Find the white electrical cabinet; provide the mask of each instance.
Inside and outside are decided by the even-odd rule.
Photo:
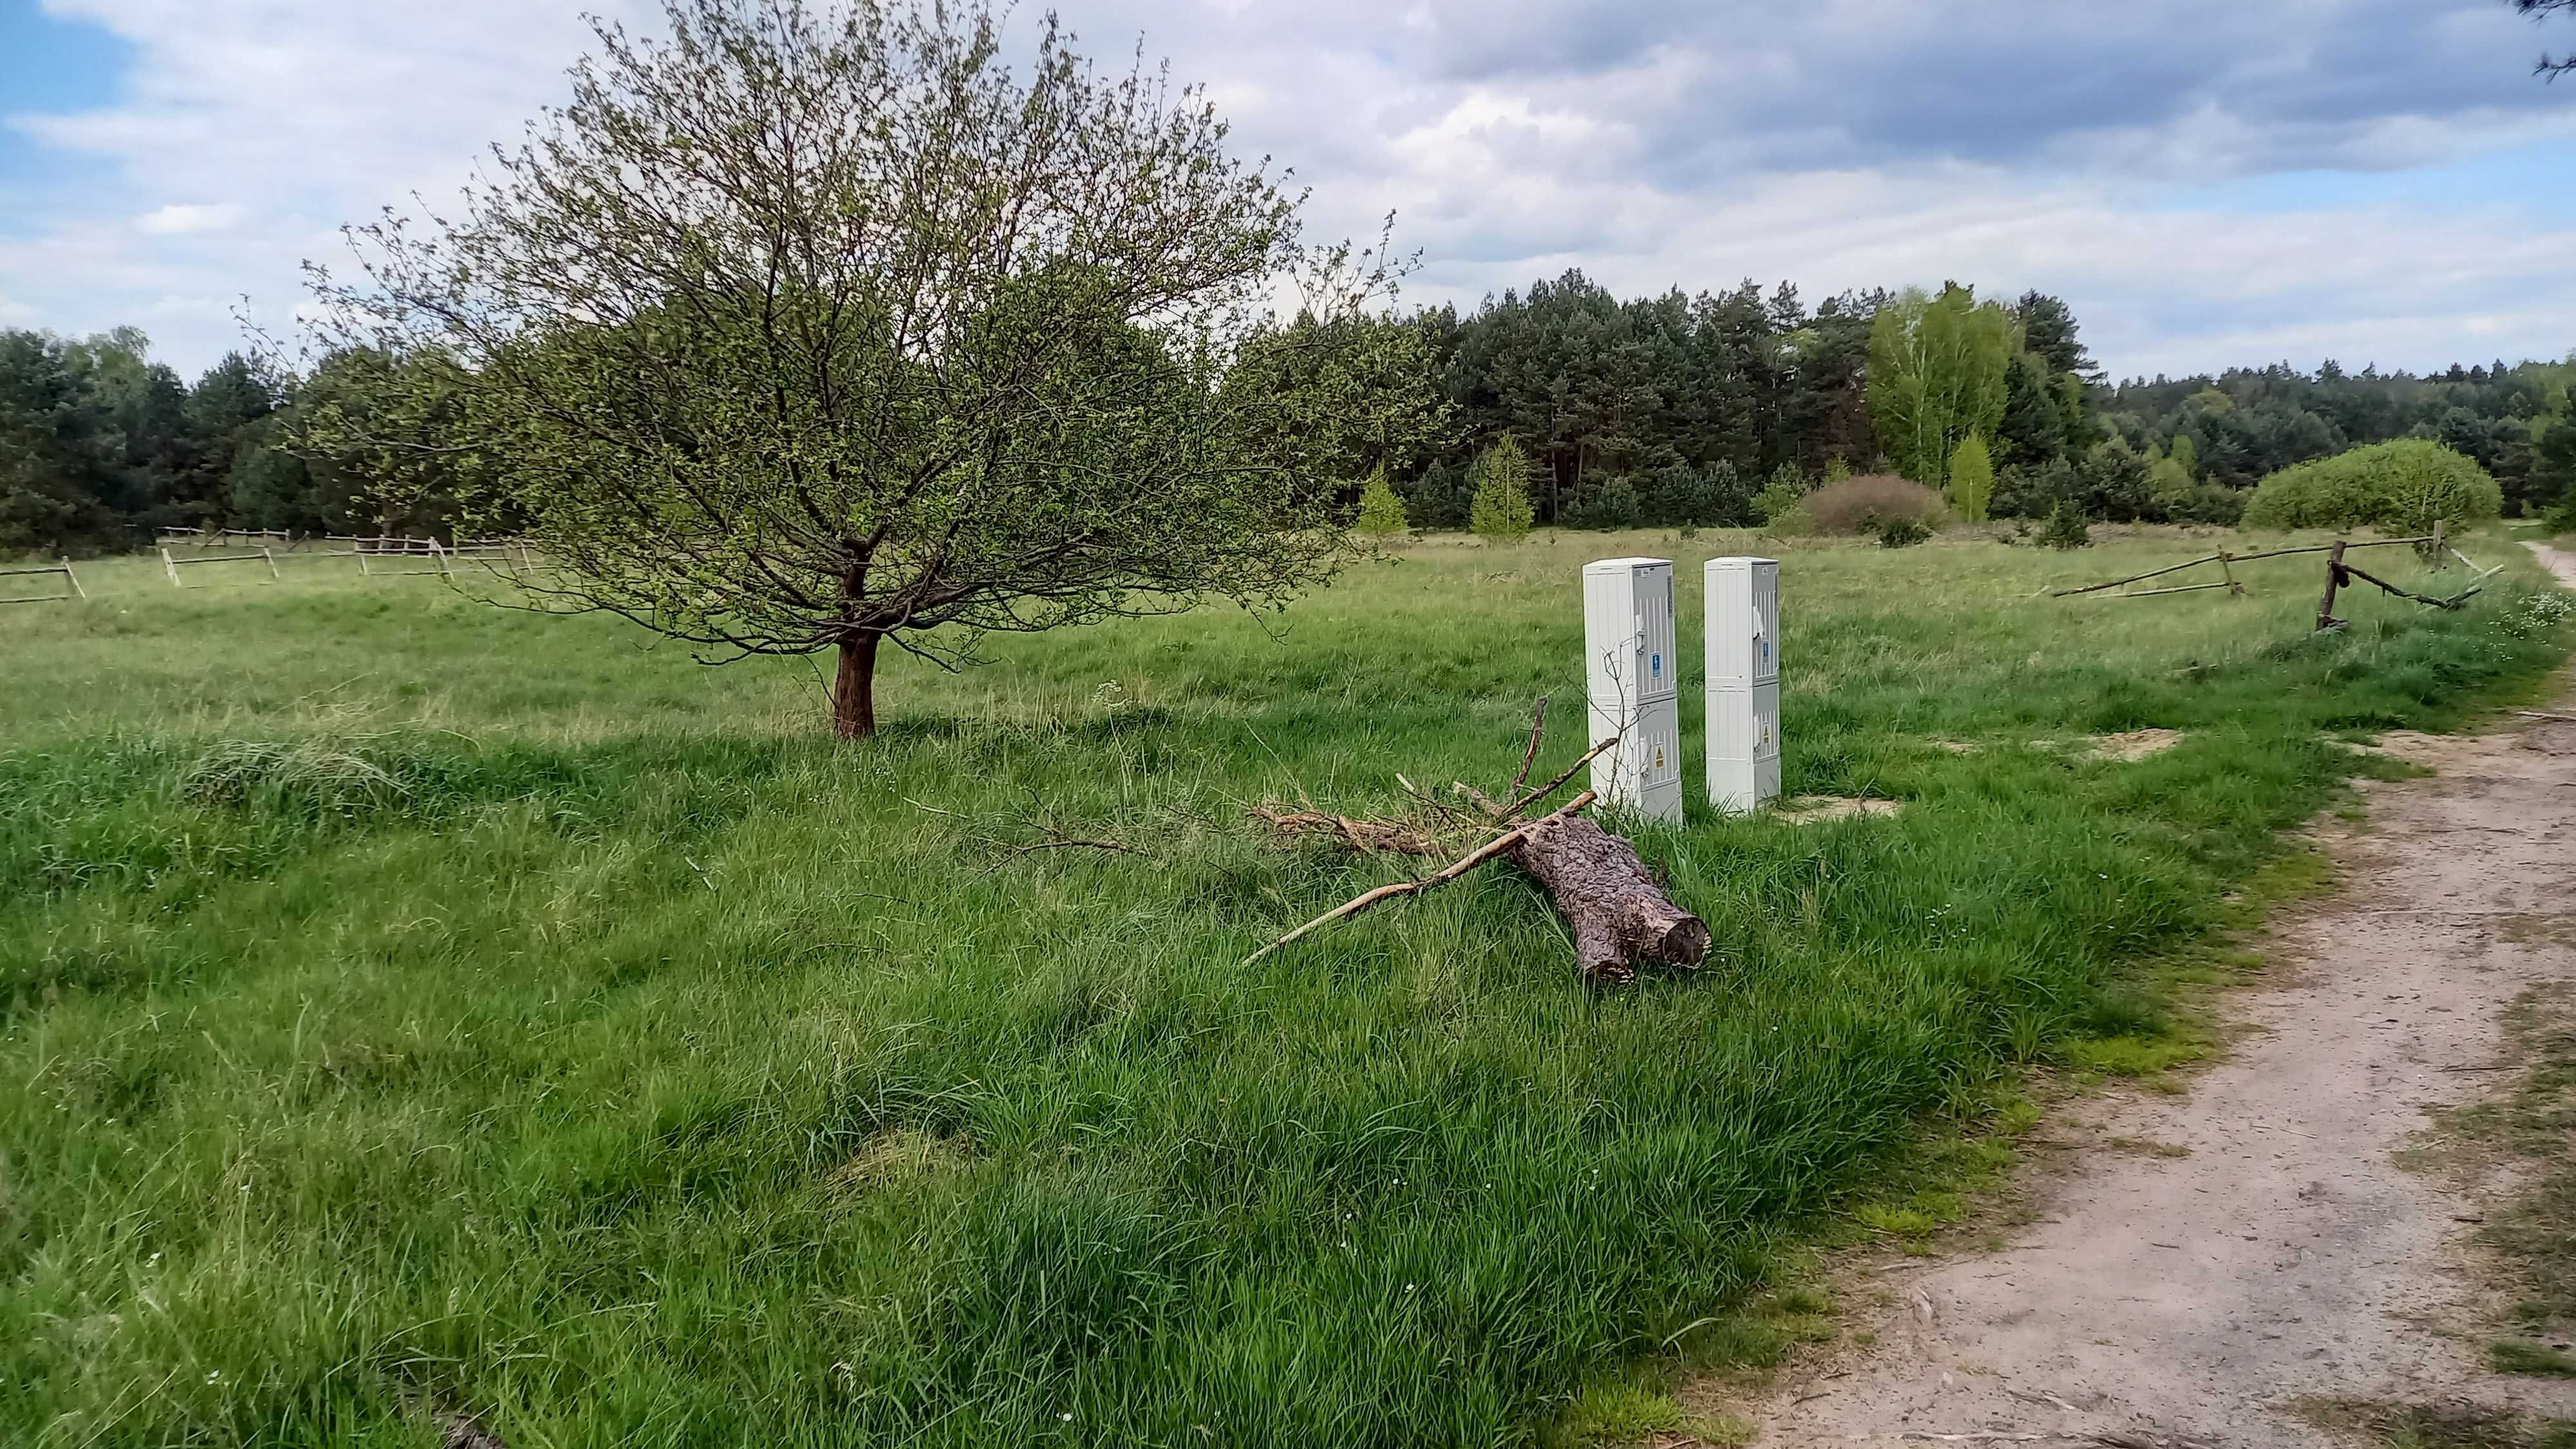
[[[1729,813],[1751,811],[1777,796],[1780,789],[1780,724],[1778,668],[1779,596],[1777,560],[1726,556],[1705,564],[1706,679],[1709,793],[1714,806]]]
[[[1591,562],[1584,569],[1587,674],[1591,743],[1617,734],[1621,743],[1593,760],[1592,786],[1604,803],[1634,810],[1652,819],[1677,822],[1682,818],[1676,641],[1672,560],[1655,558],[1622,558]]]

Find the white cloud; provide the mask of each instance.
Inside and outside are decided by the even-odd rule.
[[[242,204],[228,202],[207,204],[169,204],[138,218],[135,223],[138,230],[155,235],[182,235],[229,230],[241,223],[247,211]]]
[[[1138,35],[1185,80],[1207,80],[1245,150],[1295,165],[1318,234],[1371,236],[1386,209],[1429,262],[1410,297],[1463,302],[1577,265],[1624,293],[1792,279],[1810,302],[1848,287],[1967,280],[1997,292],[2036,286],[2065,295],[2114,372],[2184,371],[2280,356],[2422,366],[2498,353],[2559,355],[2576,337],[2576,281],[2561,280],[2576,218],[2553,184],[2459,208],[2400,201],[2407,175],[2448,175],[2468,195],[2480,151],[2571,134],[2576,94],[2540,87],[2525,73],[2539,37],[2490,0],[2179,0],[2044,15],[2017,0],[1632,0],[1419,0],[1402,10],[1377,0],[1060,0],[1086,51],[1122,66]],[[0,288],[23,317],[70,332],[147,318],[166,355],[190,371],[240,343],[232,307],[284,322],[302,301],[298,262],[341,259],[335,228],[455,187],[486,147],[565,94],[563,67],[586,46],[577,0],[233,0],[47,0],[131,39],[138,59],[116,98],[81,114],[12,118],[21,141],[80,153],[82,181],[34,198],[0,234]],[[2329,167],[2349,181],[2325,201],[2263,178],[2294,167]],[[2221,201],[2173,189],[2234,176]],[[632,22],[650,0],[602,6]]]

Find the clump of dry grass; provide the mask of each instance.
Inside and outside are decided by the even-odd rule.
[[[1830,534],[1855,534],[1872,531],[1888,519],[1905,518],[1933,526],[1940,522],[1945,512],[1940,495],[1923,485],[1894,475],[1860,475],[1827,485],[1808,495],[1802,506],[1819,532]]]

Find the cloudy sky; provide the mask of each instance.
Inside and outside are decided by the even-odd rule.
[[[2576,78],[2552,87],[2529,74],[2542,47],[2576,48],[2576,24],[2536,29],[2499,0],[1232,0],[1062,0],[1062,14],[1094,54],[1170,56],[1178,77],[1205,82],[1246,148],[1274,155],[1314,189],[1309,220],[1322,231],[1367,233],[1387,208],[1426,261],[1408,299],[1461,302],[1577,266],[1623,293],[1791,279],[1811,301],[1848,287],[1967,280],[1989,293],[2042,287],[2071,301],[2099,358],[2121,376],[2280,360],[2417,367],[2576,349]],[[454,184],[481,148],[563,94],[562,69],[587,41],[581,10],[640,16],[646,0],[0,0],[0,324],[79,333],[132,322],[191,374],[239,342],[237,306],[275,325],[299,300],[297,262],[338,256],[338,225]]]

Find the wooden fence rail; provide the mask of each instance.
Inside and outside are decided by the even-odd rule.
[[[170,582],[176,587],[185,587],[180,570],[185,567],[258,561],[266,563],[274,583],[280,576],[272,550],[265,547],[254,553],[186,558],[174,557],[167,545],[159,550]]]
[[[0,604],[85,600],[87,596],[67,557],[61,557],[56,565],[30,566],[0,569],[0,577],[20,577],[58,575],[66,582],[67,592],[38,595],[15,595],[0,597]],[[11,588],[24,587],[28,585],[7,585]]]
[[[2317,613],[2317,630],[2341,629],[2345,622],[2332,613],[2338,592],[2356,581],[2367,582],[2396,597],[2447,610],[2461,608],[2502,565],[2482,569],[2449,543],[2446,528],[2438,522],[2432,535],[2364,541],[2337,540],[2331,543],[2240,553],[2223,551],[2100,583],[2048,591],[2049,597],[2060,598],[2118,590],[2117,598],[2138,598],[2222,588],[2237,597],[2246,589],[2233,570],[2236,564],[2297,555],[2326,554],[2326,582]],[[2439,571],[2453,558],[2475,571],[2466,588],[2445,598],[2408,590],[2346,562],[2347,553],[2356,549],[2412,545]],[[2220,580],[2137,590],[2132,585],[2216,563],[2223,575]]]

